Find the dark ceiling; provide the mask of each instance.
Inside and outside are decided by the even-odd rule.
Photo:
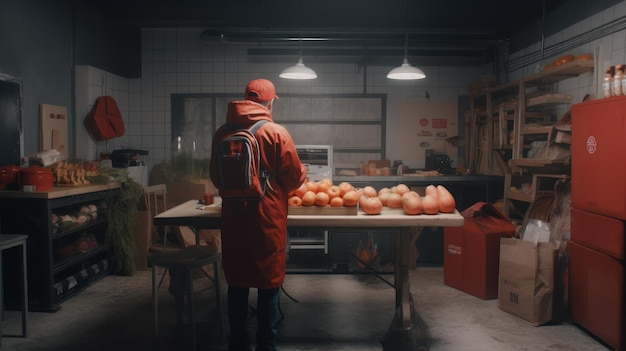
[[[408,56],[420,59],[421,64],[480,64],[492,61],[499,45],[508,40],[513,32],[531,24],[541,22],[545,14],[554,11],[567,0],[527,0],[523,2],[511,2],[504,0],[464,0],[456,1],[434,0],[241,0],[232,1],[192,0],[165,1],[161,0],[78,0],[107,17],[133,28],[171,28],[190,27],[204,29],[203,38],[206,42],[218,44],[248,42],[261,43],[260,47],[249,50],[249,55],[258,59],[282,57],[301,54],[323,61],[325,57],[366,58],[371,62],[381,63],[391,56],[397,61],[407,45]]]

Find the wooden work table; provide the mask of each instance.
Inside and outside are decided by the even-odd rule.
[[[103,184],[90,184],[74,186],[54,186],[48,190],[27,192],[23,191],[0,191],[0,199],[8,198],[33,199],[54,199],[71,196],[79,195],[120,188],[120,183],[114,182]]]
[[[288,215],[288,228],[299,228],[303,227],[331,229],[336,228],[371,228],[390,229],[394,236],[394,272],[396,297],[395,310],[397,315],[393,318],[397,323],[392,322],[387,335],[396,339],[400,333],[406,333],[406,342],[399,351],[407,350],[414,350],[415,341],[410,341],[411,337],[416,335],[413,329],[420,326],[412,325],[412,314],[416,312],[411,303],[409,280],[409,250],[422,228],[433,226],[439,227],[462,226],[465,220],[457,211],[448,214],[424,215],[418,215],[412,216],[404,214],[401,209],[392,209],[385,207],[380,215],[368,215],[360,211],[355,215]],[[216,198],[215,203],[207,208],[196,200],[190,200],[158,215],[153,220],[153,225],[166,225],[187,226],[191,227],[197,232],[201,229],[219,229],[221,225],[220,199]]]

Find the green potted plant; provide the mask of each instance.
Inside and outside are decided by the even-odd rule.
[[[212,183],[209,176],[210,162],[209,158],[198,158],[191,152],[177,152],[173,158],[169,161],[161,164],[159,171],[168,189],[168,201],[171,206],[193,199],[203,199],[204,193],[211,193],[215,194],[217,190]]]
[[[143,187],[131,177],[125,169],[106,167],[100,169],[99,175],[87,178],[93,183],[105,184],[111,182],[116,182],[120,184],[120,189],[107,199],[107,216],[106,241],[111,247],[114,253],[117,273],[128,275],[132,275],[136,267],[136,259],[137,247],[135,239],[135,229],[138,211],[138,204],[143,195]]]

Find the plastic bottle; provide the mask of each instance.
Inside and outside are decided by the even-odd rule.
[[[619,96],[623,95],[623,88],[622,81],[624,74],[625,65],[624,64],[620,64],[615,67],[615,72],[613,78],[612,92],[612,96]]]
[[[611,97],[612,95],[613,82],[613,78],[615,71],[615,66],[611,66],[606,70],[603,85],[603,94],[605,98]]]

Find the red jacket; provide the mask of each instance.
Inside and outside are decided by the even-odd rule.
[[[297,189],[306,179],[306,169],[300,161],[292,138],[284,127],[275,123],[266,123],[257,131],[256,135],[261,146],[261,156],[262,162],[272,174],[265,196],[258,202],[226,202],[222,204],[222,245],[223,267],[228,285],[240,287],[249,287],[267,289],[280,287],[284,280],[286,257],[287,233],[288,192]],[[256,121],[265,119],[272,121],[271,112],[262,105],[248,100],[229,102],[226,123],[246,128]],[[214,184],[218,184],[216,158],[213,153],[211,160],[210,176]],[[218,141],[228,132],[223,125],[214,134],[212,142],[214,153]]]

